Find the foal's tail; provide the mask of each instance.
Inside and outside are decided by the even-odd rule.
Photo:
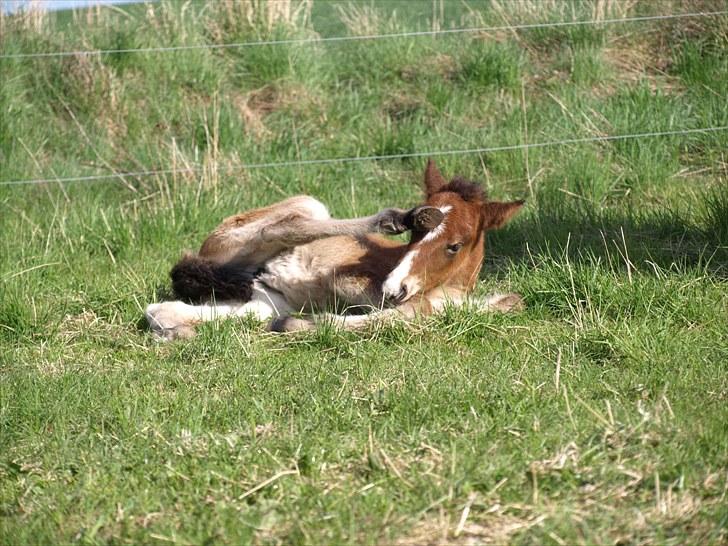
[[[220,301],[231,300],[246,302],[250,300],[252,295],[252,286],[254,275],[233,265],[217,264],[193,254],[185,254],[170,272],[174,292],[180,299],[196,303],[204,302],[213,299]]]

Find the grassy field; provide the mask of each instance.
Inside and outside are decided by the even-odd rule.
[[[728,125],[728,16],[321,44],[0,60],[0,544],[225,544],[253,543],[482,544],[727,544],[728,530],[728,131],[586,143],[438,158],[443,172],[482,181],[493,198],[528,198],[527,208],[511,225],[490,237],[479,291],[514,290],[524,295],[528,308],[515,316],[494,316],[455,310],[416,323],[349,333],[324,328],[307,335],[278,336],[247,320],[207,324],[191,342],[155,343],[141,320],[143,307],[168,292],[168,271],[183,249],[196,247],[223,216],[303,192],[323,200],[337,217],[418,203],[423,158],[244,170],[245,163],[413,153]],[[0,48],[3,53],[215,43],[635,16],[726,9],[723,1],[577,2],[542,1],[334,3],[318,0],[283,11],[221,2],[166,3],[41,16],[0,17]],[[191,167],[193,171],[85,182],[9,185],[2,182]]]

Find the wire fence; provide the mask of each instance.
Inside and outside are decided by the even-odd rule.
[[[223,167],[224,171],[229,172],[280,167],[299,167],[315,165],[325,165],[355,162],[389,160],[424,157],[433,157],[522,150],[574,144],[601,142],[707,133],[728,130],[728,126],[700,128],[655,132],[576,138],[545,142],[450,150],[436,150],[398,154],[361,156],[257,163],[252,163]],[[89,182],[106,180],[132,178],[202,172],[206,167],[197,166],[181,168],[125,172],[116,172],[108,174],[60,178],[53,178],[26,180],[2,181],[0,185],[14,185],[75,182]]]
[[[320,38],[261,41],[220,44],[199,44],[164,47],[87,50],[9,54],[0,55],[0,59],[20,59],[64,57],[78,55],[102,55],[124,53],[158,53],[205,49],[221,49],[284,45],[300,45],[429,36],[550,28],[657,21],[728,15],[728,10],[721,11],[697,12],[596,20],[564,21],[545,23],[530,23],[495,26],[363,35],[359,36],[337,36]],[[224,172],[236,172],[245,170],[339,164],[355,162],[378,161],[424,157],[434,157],[523,150],[578,144],[629,140],[695,134],[705,134],[728,130],[728,126],[709,127],[565,139],[556,141],[448,150],[435,150],[385,155],[375,155],[250,163],[221,167]],[[0,181],[0,186],[16,186],[55,183],[90,182],[127,179],[203,172],[206,166],[194,166],[182,168],[141,170],[81,176],[10,180]]]
[[[207,49],[213,50],[243,48],[263,46],[323,44],[411,37],[438,36],[471,33],[480,33],[548,28],[617,24],[655,21],[728,15],[728,10],[721,11],[700,12],[594,20],[566,21],[463,28],[363,35],[339,36],[329,37],[242,42],[222,44],[198,44],[161,47],[83,50],[52,52],[42,52],[7,54],[0,55],[0,59],[17,59],[62,57],[82,55],[98,55],[144,53],[157,53]]]

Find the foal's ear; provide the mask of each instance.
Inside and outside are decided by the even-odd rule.
[[[432,159],[429,159],[426,167],[424,179],[426,194],[427,198],[434,194],[447,183],[446,181],[438,169],[435,163]]]
[[[521,209],[525,202],[523,199],[511,202],[488,202],[482,205],[484,221],[484,230],[497,229],[501,227],[507,222]]]

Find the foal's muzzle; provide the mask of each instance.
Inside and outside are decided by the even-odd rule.
[[[385,295],[385,302],[391,305],[396,305],[401,303],[407,299],[408,294],[408,290],[405,284],[402,284],[398,293],[396,294],[389,294]]]

